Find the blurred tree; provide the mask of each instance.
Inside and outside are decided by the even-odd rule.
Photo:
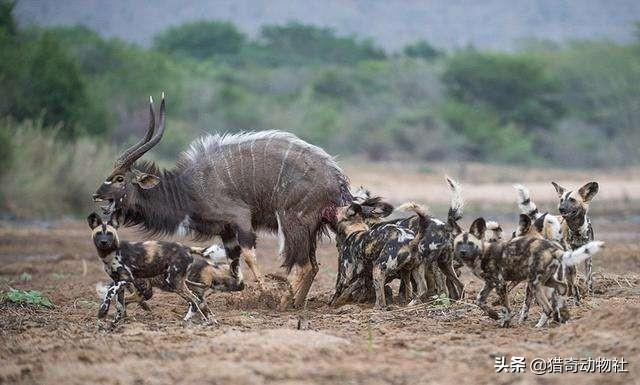
[[[14,19],[12,13],[16,3],[15,1],[0,0],[0,30],[3,30],[7,35],[11,36],[15,36],[17,33],[17,27]]]
[[[502,124],[514,122],[523,126],[550,129],[554,122],[562,116],[564,111],[560,96],[561,84],[557,78],[551,75],[543,62],[533,57],[521,54],[481,53],[468,49],[449,58],[442,80],[450,97],[459,102],[482,108],[488,108],[498,114]]]
[[[430,44],[424,40],[420,40],[416,42],[405,46],[403,50],[404,55],[409,57],[416,58],[421,58],[429,61],[434,59],[443,55],[443,52],[437,49]]]
[[[264,26],[261,31],[261,38],[262,44],[281,65],[329,63],[352,64],[366,60],[380,60],[386,57],[384,51],[374,46],[370,40],[359,41],[352,37],[338,37],[332,29],[306,25],[296,22],[291,22],[285,25],[276,25]]]
[[[245,42],[246,36],[237,29],[235,25],[229,22],[213,21],[197,21],[183,24],[179,26],[169,28],[155,37],[154,41],[154,45],[157,50],[180,56],[187,56],[199,59],[205,59],[213,57],[217,55],[234,55],[240,52],[242,46]]]

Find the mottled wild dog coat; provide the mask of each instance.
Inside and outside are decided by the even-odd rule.
[[[262,278],[257,265],[255,252],[256,230],[262,229],[275,232],[279,235],[284,267],[289,271],[296,265],[296,277],[292,282],[293,295],[288,294],[283,297],[282,305],[302,306],[318,268],[315,255],[317,239],[325,227],[335,225],[335,210],[352,202],[347,179],[331,156],[321,149],[303,141],[291,134],[278,131],[268,131],[230,135],[208,135],[193,142],[172,170],[161,170],[151,163],[133,163],[160,141],[165,127],[165,103],[163,98],[157,130],[152,102],[150,105],[150,120],[146,136],[122,154],[105,180],[95,193],[94,199],[107,202],[103,210],[124,225],[138,225],[154,234],[173,234],[208,239],[220,234],[227,254],[234,261],[242,257],[262,287]]]
[[[536,231],[532,231],[532,223],[529,216],[521,214],[519,228],[514,238],[506,242],[485,242],[486,224],[484,218],[478,218],[472,223],[469,232],[463,232],[456,237],[454,244],[455,253],[476,276],[484,280],[485,284],[477,298],[477,303],[489,317],[500,321],[502,326],[509,326],[511,314],[506,282],[516,282],[527,281],[526,298],[521,317],[523,321],[526,317],[529,306],[534,297],[548,318],[552,317],[559,322],[567,321],[568,315],[563,300],[557,296],[566,294],[566,284],[558,279],[557,271],[564,265],[572,267],[600,249],[602,242],[593,242],[580,249],[573,251],[565,251],[558,243],[542,238]],[[487,297],[495,288],[503,308],[501,315],[487,304]],[[551,300],[547,296],[546,287],[553,289]]]
[[[213,277],[208,277],[209,272],[198,264],[193,265],[194,259],[191,253],[192,249],[177,243],[156,241],[140,242],[127,242],[119,239],[115,228],[111,224],[104,221],[97,213],[92,213],[87,219],[92,232],[92,239],[107,274],[114,281],[108,286],[97,316],[101,319],[107,315],[112,298],[117,297],[117,310],[113,323],[117,323],[124,317],[126,310],[125,289],[135,292],[134,298],[140,301],[145,297],[150,297],[150,287],[155,286],[167,291],[175,292],[189,303],[189,310],[184,319],[189,320],[195,311],[200,314],[205,322],[216,322],[203,296],[204,290],[203,284],[196,279],[198,275],[206,280]],[[236,278],[228,269],[229,279]],[[197,280],[188,282],[188,275]],[[241,286],[240,281],[235,287]]]
[[[545,238],[559,241],[565,248],[574,249],[579,248],[594,240],[594,231],[588,215],[589,204],[598,192],[600,186],[595,182],[589,182],[576,190],[569,190],[556,183],[552,182],[560,200],[558,207],[560,215],[552,215],[548,213],[540,213],[532,200],[528,189],[521,185],[515,185],[518,195],[518,204],[522,213],[526,214],[534,220],[538,230]],[[569,285],[569,293],[579,301],[580,295],[576,280],[576,267],[567,267],[566,272],[566,278]],[[588,257],[585,263],[585,275],[588,292],[593,295],[593,282],[592,259]]]
[[[457,222],[462,219],[464,202],[462,196],[461,188],[457,181],[449,177],[444,177],[451,194],[450,205],[446,221],[442,221],[434,217],[428,216],[429,225],[419,244],[419,251],[425,261],[426,277],[429,288],[439,289],[437,283],[437,272],[433,272],[437,269],[444,274],[444,282],[449,298],[458,299],[463,295],[464,287],[455,270],[453,254],[453,239],[461,230]],[[386,217],[390,212],[383,205],[376,210],[375,208],[384,202],[377,203],[370,200],[365,204],[369,207],[369,211],[364,211],[366,222],[370,225],[372,230],[379,226],[383,227],[390,224],[400,227],[414,233],[418,231],[420,223],[420,216],[415,216],[387,221],[380,221],[382,216]],[[359,193],[353,195],[357,197],[363,196],[362,188]],[[365,191],[365,196],[370,196],[370,193]],[[400,288],[405,289],[402,283]]]
[[[386,305],[385,292],[384,288],[389,276],[400,276],[406,286],[405,299],[410,293],[411,285],[409,281],[411,276],[416,282],[418,287],[416,301],[426,293],[424,262],[418,250],[419,243],[429,225],[424,208],[415,204],[410,204],[405,207],[415,212],[421,220],[416,233],[391,223],[383,226],[376,226],[370,229],[365,220],[362,209],[362,205],[368,205],[370,201],[366,201],[361,204],[354,203],[337,211],[337,242],[339,253],[339,270],[334,297],[332,301],[333,305],[340,305],[360,291],[367,291],[371,284],[374,288],[376,301],[375,307],[382,310]]]

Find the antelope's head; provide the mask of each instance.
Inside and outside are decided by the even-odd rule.
[[[123,215],[123,209],[127,207],[139,190],[145,190],[154,188],[161,182],[158,176],[140,172],[132,167],[134,163],[161,140],[165,127],[165,101],[163,92],[157,128],[152,98],[150,98],[149,109],[150,113],[149,124],[145,137],[123,152],[115,162],[112,170],[105,180],[98,188],[93,196],[94,201],[105,203],[102,207],[104,214],[111,217]]]

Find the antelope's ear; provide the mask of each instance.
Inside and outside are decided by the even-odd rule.
[[[564,193],[566,190],[567,189],[561,186],[555,182],[552,181],[551,183],[554,187],[557,193],[558,197],[560,197],[561,198]]]
[[[143,173],[136,173],[134,180],[134,183],[138,184],[142,189],[150,189],[155,187],[160,183],[160,179],[157,176],[149,174]]]
[[[89,226],[92,230],[101,225],[102,225],[102,220],[100,216],[97,213],[93,212],[87,217],[87,221],[89,225]]]
[[[481,217],[479,218],[478,218],[471,224],[469,232],[477,238],[481,240],[485,238],[484,237],[486,230],[486,221]]]
[[[528,232],[531,226],[531,219],[528,215],[524,214],[520,214],[519,219],[519,228],[520,234],[524,234]]]
[[[587,183],[578,190],[578,192],[582,198],[586,203],[590,202],[597,193],[599,190],[599,186],[597,182],[590,182],[588,183]]]

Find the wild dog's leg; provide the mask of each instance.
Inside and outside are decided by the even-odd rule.
[[[115,281],[109,284],[104,298],[99,309],[98,314],[98,318],[103,318],[107,315],[113,296],[120,293],[128,283],[127,281]],[[124,304],[124,298],[123,301]]]
[[[510,305],[508,296],[508,292],[506,283],[501,276],[500,276],[498,281],[496,285],[496,291],[500,299],[503,309],[503,313],[500,320],[502,327],[508,327],[510,320],[511,316]]]
[[[237,239],[240,246],[240,255],[252,273],[258,284],[260,291],[265,291],[264,281],[257,262],[256,252],[255,248],[256,242],[256,235],[252,232],[239,230]]]
[[[553,309],[546,295],[544,287],[538,282],[533,284],[533,289],[535,293],[536,299],[538,303],[541,307],[547,319],[554,315],[553,314]]]
[[[585,276],[587,284],[587,291],[590,296],[593,296],[594,292],[593,283],[593,274],[592,270],[593,268],[592,257],[590,257],[585,260]]]
[[[385,295],[384,286],[386,279],[385,273],[381,269],[378,265],[374,265],[372,274],[373,278],[373,283],[375,291],[376,296],[375,309],[381,310],[385,308],[386,304],[386,300]]]
[[[522,306],[518,322],[523,323],[528,317],[529,310],[535,295],[529,283],[525,286],[525,299]]]
[[[548,318],[546,314],[545,313],[541,313],[540,317],[535,327],[538,328],[545,326],[547,324]]]
[[[485,284],[482,290],[478,294],[476,301],[477,306],[478,306],[491,318],[497,320],[500,318],[499,314],[486,303],[488,297],[490,293],[493,289],[494,285],[488,281],[485,281]]]
[[[400,289],[401,294],[402,292],[403,298],[403,304],[405,305],[409,303],[412,298],[412,293],[411,272],[406,270],[401,270],[401,279],[402,283]]]
[[[409,304],[409,306],[415,305],[420,303],[425,295],[427,291],[425,275],[425,267],[424,263],[420,263],[418,267],[412,270],[412,276],[416,282],[417,288],[417,292],[413,299]]]
[[[566,266],[565,269],[565,275],[568,286],[569,294],[567,295],[575,297],[576,305],[580,305],[581,298],[579,290],[577,283],[577,276],[576,278],[577,272],[575,266]]]
[[[111,300],[113,296],[115,288],[114,288],[117,283],[116,282],[112,282],[107,285],[107,286],[104,298],[103,299],[98,311],[98,318],[104,318],[108,313],[108,311],[110,307]]]
[[[149,280],[145,279],[135,279],[132,285],[127,286],[133,294],[125,297],[125,305],[128,305],[130,303],[138,303],[139,306],[146,311],[150,311],[149,307],[145,301],[150,299],[153,294],[152,286]]]
[[[126,316],[126,310],[125,299],[124,286],[125,285],[121,286],[117,289],[116,308],[116,314],[113,320],[113,324],[115,325],[116,324]]]
[[[446,277],[447,286],[449,289],[449,297],[452,299],[457,300],[461,298],[464,290],[464,285],[459,279],[453,267],[451,260],[439,260],[438,265],[440,269]]]
[[[438,295],[440,291],[439,283],[437,281],[436,272],[436,268],[433,263],[427,263],[425,270],[425,276],[427,284],[427,292],[425,296],[430,297]]]

